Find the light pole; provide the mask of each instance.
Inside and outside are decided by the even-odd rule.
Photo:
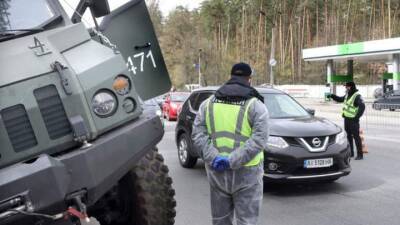
[[[273,19],[267,17],[265,12],[261,10],[260,11],[260,12],[265,18],[267,20],[271,23],[272,26],[271,31],[271,48],[269,64],[270,70],[269,72],[270,76],[270,83],[273,87],[274,83],[274,74],[273,67],[276,66],[277,62],[275,59],[275,33],[276,31],[275,20],[276,22],[275,18],[271,18]],[[282,13],[278,11],[277,14],[281,14]],[[268,75],[267,73],[267,77],[268,79]]]
[[[198,82],[200,88],[201,86],[201,55],[202,49],[197,50],[199,51],[198,60]]]
[[[274,23],[271,32],[271,49],[269,65],[270,65],[270,83],[273,87],[274,83],[274,77],[273,68],[276,64],[277,63],[274,57],[275,53],[275,26]]]

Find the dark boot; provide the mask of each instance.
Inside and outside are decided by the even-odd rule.
[[[347,135],[347,139],[350,147],[350,155],[352,159],[354,156],[354,150],[353,139],[351,127],[351,123],[346,119],[344,121],[344,127]]]
[[[359,160],[363,159],[362,144],[362,143],[359,132],[359,124],[357,124],[359,123],[355,124],[356,129],[354,129],[353,135],[357,151],[357,157],[354,159]]]

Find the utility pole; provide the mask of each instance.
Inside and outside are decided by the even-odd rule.
[[[276,66],[277,62],[275,58],[275,42],[276,24],[276,18],[268,18],[266,15],[266,13],[260,10],[260,13],[265,16],[265,19],[269,21],[271,24],[271,48],[269,64],[270,72],[269,70],[270,80],[270,85],[274,86],[274,74],[273,67]],[[277,13],[280,14],[282,13],[278,11]],[[267,75],[267,80],[268,78],[268,73]]]
[[[275,24],[273,24],[271,31],[271,49],[269,65],[270,67],[270,84],[273,85],[274,85],[274,73],[273,68],[276,64],[277,63],[275,59],[275,29]]]
[[[201,55],[202,49],[197,50],[199,51],[198,62],[198,82],[200,88],[201,86]]]

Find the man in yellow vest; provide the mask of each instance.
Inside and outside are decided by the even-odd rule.
[[[342,97],[337,96],[333,94],[327,96],[338,102],[344,102],[343,110],[342,111],[342,115],[344,119],[344,127],[347,134],[347,138],[350,145],[351,151],[351,156],[354,157],[353,144],[353,138],[356,144],[357,152],[357,156],[354,160],[359,160],[363,159],[362,142],[360,136],[360,126],[359,122],[360,118],[363,114],[365,109],[365,105],[361,96],[358,91],[354,82],[348,82],[345,84],[346,90],[346,95]]]
[[[212,219],[213,225],[232,225],[235,216],[237,225],[256,225],[257,223],[263,195],[263,160],[269,132],[268,121],[268,112],[263,98],[250,84],[252,69],[247,63],[239,63],[232,66],[231,79],[218,89],[215,94],[201,104],[193,126],[192,138],[196,149],[204,160],[210,187]]]

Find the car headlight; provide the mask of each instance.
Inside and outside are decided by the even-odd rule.
[[[344,145],[345,144],[347,140],[346,133],[345,131],[341,131],[340,133],[336,135],[335,143],[340,145]]]
[[[109,91],[104,90],[102,91],[101,91],[96,94],[95,95],[92,100],[92,107],[95,114],[101,117],[108,117],[112,115],[116,110],[117,106],[117,101],[115,95]]]
[[[156,113],[157,116],[161,117],[162,115],[162,114],[161,110],[157,110]]]
[[[285,140],[283,138],[275,136],[269,136],[267,143],[267,146],[272,148],[276,148],[283,149],[289,147],[289,146]]]

